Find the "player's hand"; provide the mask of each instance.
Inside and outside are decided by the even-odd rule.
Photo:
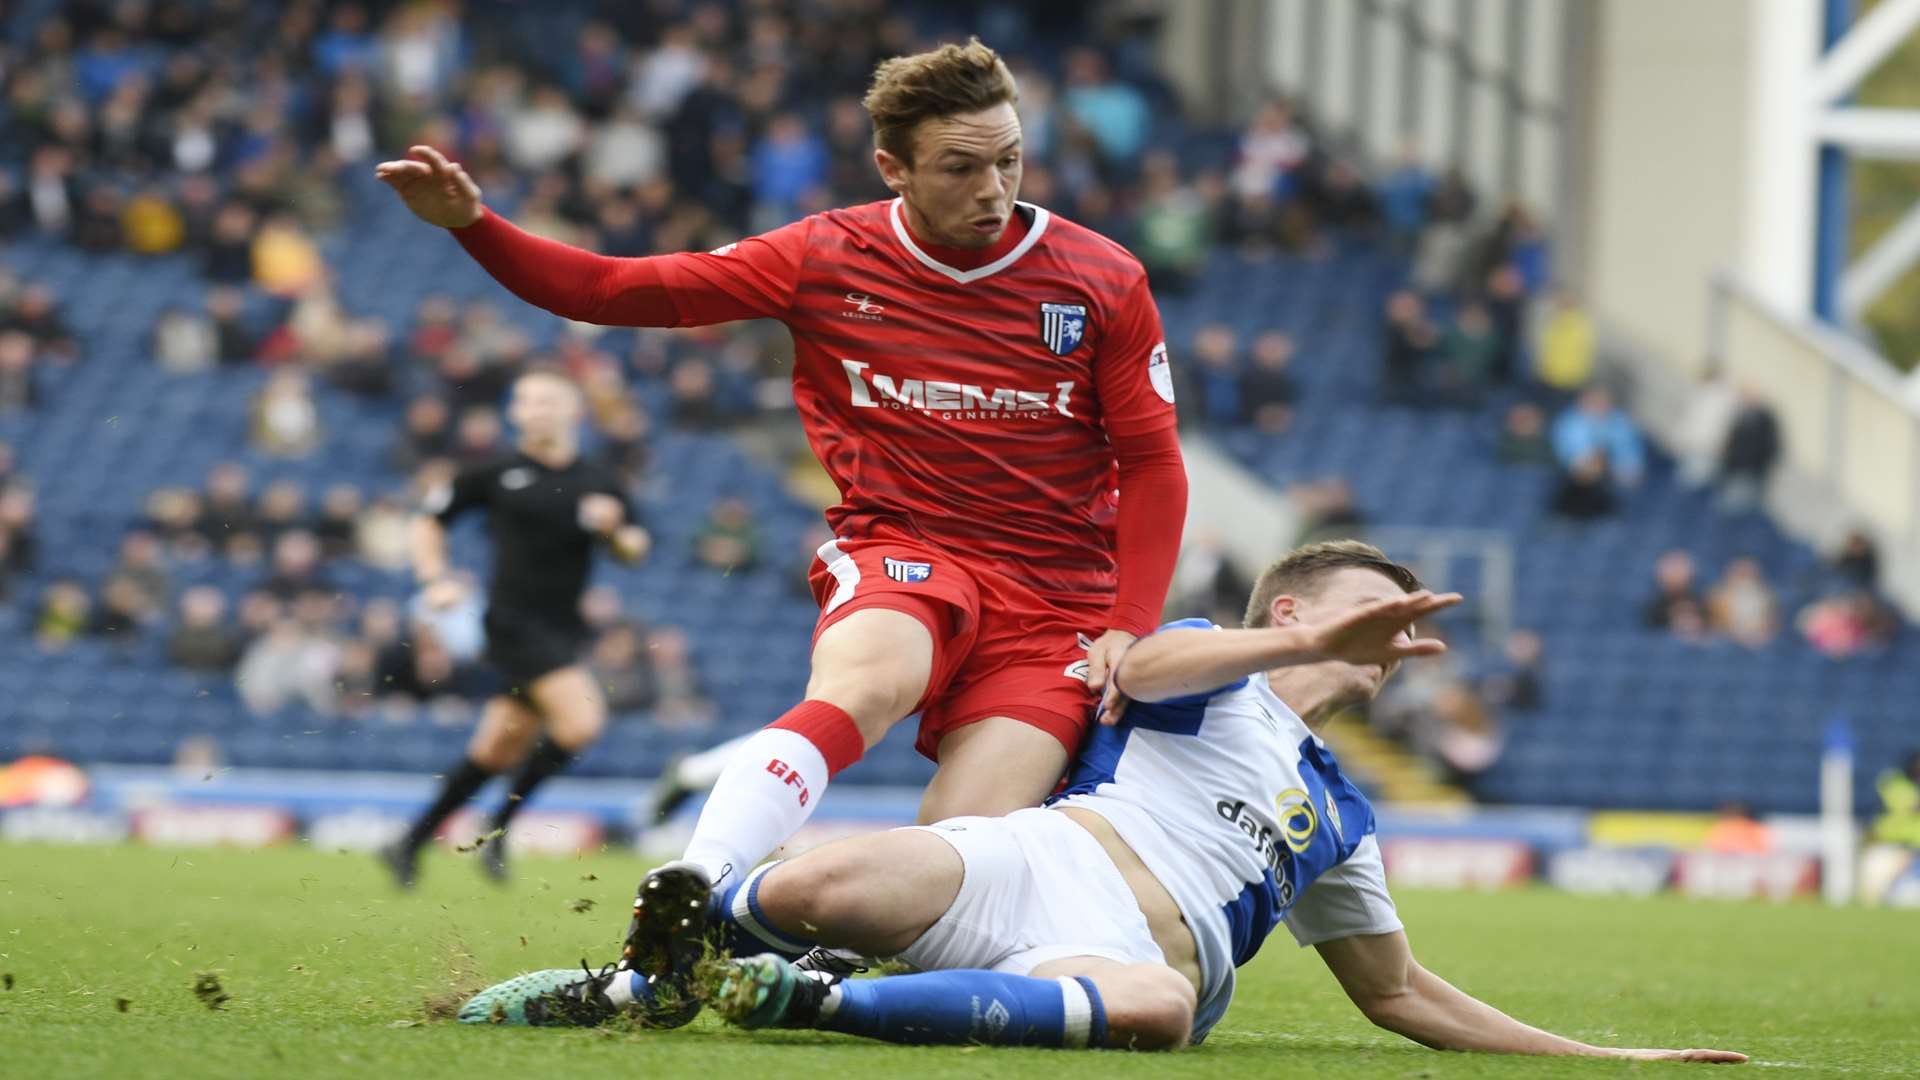
[[[1102,711],[1106,709],[1105,696],[1113,673],[1127,649],[1137,640],[1137,635],[1118,629],[1107,631],[1090,645],[1088,653],[1087,686],[1093,692],[1103,696]]]
[[[602,493],[582,495],[578,509],[578,520],[582,528],[591,533],[603,536],[610,535],[624,523],[626,510],[618,498]]]
[[[1305,624],[1311,635],[1309,650],[1323,658],[1359,665],[1394,663],[1411,657],[1436,655],[1447,651],[1444,643],[1435,639],[1415,639],[1410,634],[1416,621],[1462,601],[1460,593],[1436,594],[1423,590],[1413,593],[1367,603],[1342,612],[1323,622]]]
[[[652,544],[650,532],[638,525],[623,525],[614,532],[610,539],[617,555],[623,560],[629,563],[641,562],[650,553]]]
[[[468,587],[464,581],[449,576],[444,576],[427,585],[422,591],[421,595],[424,602],[429,609],[436,611],[450,610],[463,602],[468,594]]]
[[[1097,722],[1103,726],[1115,726],[1123,718],[1131,700],[1120,692],[1117,680],[1109,679],[1107,686],[1100,703],[1097,714]]]
[[[1618,1049],[1608,1051],[1606,1055],[1634,1060],[1684,1062],[1715,1064],[1739,1064],[1748,1062],[1748,1056],[1738,1052],[1708,1049]]]
[[[450,162],[437,150],[429,146],[417,145],[410,148],[406,159],[383,162],[376,166],[375,176],[395,190],[414,214],[428,223],[445,228],[461,228],[472,224],[481,217],[481,193],[478,186],[459,164]]]

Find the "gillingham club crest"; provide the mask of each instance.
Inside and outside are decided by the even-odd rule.
[[[904,583],[915,583],[927,581],[931,575],[932,568],[930,563],[898,560],[890,557],[884,557],[884,567],[886,575],[893,580]]]
[[[1041,323],[1041,336],[1043,341],[1054,354],[1063,356],[1073,351],[1083,340],[1088,329],[1087,308],[1083,305],[1056,303],[1042,303],[1040,307]]]

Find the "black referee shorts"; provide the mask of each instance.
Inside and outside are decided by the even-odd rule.
[[[490,609],[485,616],[486,643],[485,660],[503,679],[501,692],[510,696],[524,697],[530,685],[544,675],[579,663],[589,635],[586,626],[582,622],[560,623],[552,619],[515,612]]]

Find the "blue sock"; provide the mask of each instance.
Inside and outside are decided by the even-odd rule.
[[[792,936],[777,928],[768,920],[758,904],[758,890],[764,875],[780,863],[776,862],[760,866],[733,884],[717,887],[709,896],[709,926],[719,934],[719,946],[736,957],[748,957],[772,951],[791,961],[805,955],[817,943]]]
[[[1102,999],[1090,979],[1082,977],[1047,979],[977,970],[952,970],[842,982],[822,1005],[817,1027],[896,1043],[915,1044],[977,1044],[1081,1048],[1105,1046],[1106,1021]]]

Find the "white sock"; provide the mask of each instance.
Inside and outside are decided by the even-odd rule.
[[[712,748],[688,755],[679,762],[675,770],[675,779],[684,787],[696,790],[710,789],[716,784],[735,754],[754,737],[749,733],[729,740]]]
[[[791,837],[808,819],[828,786],[828,765],[820,750],[804,735],[782,728],[767,728],[747,737],[719,777],[703,809],[684,857],[702,867],[716,886],[731,875],[743,875]]]

